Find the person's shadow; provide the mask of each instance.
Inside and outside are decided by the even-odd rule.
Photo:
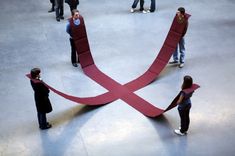
[[[179,136],[173,132],[176,127],[173,127],[165,116],[163,114],[159,116],[154,118],[149,118],[149,120],[152,124],[155,129],[156,129],[156,133],[158,133],[161,143],[162,146],[164,146],[164,151],[166,155],[170,155],[174,154],[175,155],[186,156],[187,154],[187,148],[188,144],[187,139],[187,135],[183,136]],[[174,122],[178,122],[176,121],[171,121]]]
[[[102,106],[76,106],[71,109],[67,110],[61,114],[59,114],[53,122],[53,126],[51,129],[45,130],[40,131],[41,140],[42,146],[42,155],[46,156],[47,155],[56,155],[54,156],[71,155],[78,154],[78,153],[75,152],[78,151],[79,151],[79,156],[80,155],[87,155],[84,144],[83,139],[80,132],[81,127],[99,110],[97,108]],[[74,151],[71,149],[75,149],[74,147],[75,145],[76,149],[76,151]],[[63,124],[67,124],[64,126],[59,126]]]

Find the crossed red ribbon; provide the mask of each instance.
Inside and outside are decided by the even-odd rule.
[[[152,64],[146,72],[139,77],[123,85],[122,85],[111,78],[98,69],[93,60],[90,50],[84,21],[82,16],[80,16],[80,25],[76,26],[70,23],[72,32],[81,66],[85,74],[89,77],[108,90],[110,91],[95,97],[81,98],[65,94],[44,83],[49,89],[69,100],[79,103],[90,105],[99,105],[106,104],[115,100],[121,99],[145,115],[150,117],[154,117],[160,115],[165,112],[176,106],[176,102],[179,96],[178,94],[170,105],[164,110],[156,107],[134,93],[134,91],[144,87],[156,79],[160,73],[164,68],[168,62],[178,43],[181,38],[183,31],[184,31],[185,23],[178,23],[176,15],[175,17],[165,41],[158,55]],[[193,91],[200,87],[198,86],[200,85],[194,84],[191,88],[183,91],[188,93]],[[186,21],[191,15],[186,14]],[[30,74],[26,75],[30,78]]]

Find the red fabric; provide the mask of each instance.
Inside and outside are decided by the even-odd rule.
[[[154,117],[160,115],[165,112],[175,107],[178,96],[174,99],[172,103],[165,109],[160,109],[154,106],[145,100],[132,92],[144,87],[156,79],[160,73],[164,68],[168,62],[176,47],[181,37],[185,27],[185,23],[178,23],[175,17],[165,41],[158,55],[152,64],[146,72],[142,75],[128,83],[123,85],[120,84],[105,74],[97,68],[91,55],[88,41],[86,33],[85,24],[83,19],[81,15],[80,19],[81,23],[78,27],[72,26],[72,31],[79,59],[83,70],[86,75],[108,90],[110,91],[103,94],[95,97],[81,98],[67,95],[53,88],[46,84],[45,85],[50,89],[56,93],[66,98],[75,102],[90,105],[100,105],[108,103],[118,99],[121,99],[127,103],[131,106],[145,115],[150,117]],[[196,90],[200,85],[193,85],[193,87],[184,91],[186,92]],[[190,15],[187,14],[186,21]]]

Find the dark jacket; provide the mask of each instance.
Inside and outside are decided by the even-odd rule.
[[[79,5],[79,0],[65,0],[65,4],[66,3],[71,6],[75,6]]]
[[[49,99],[49,89],[41,82],[35,82],[31,80],[30,79],[31,85],[34,91],[34,95],[37,111],[38,112],[44,113],[48,113],[52,111],[52,107]]]

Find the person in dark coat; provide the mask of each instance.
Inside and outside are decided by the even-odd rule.
[[[66,3],[69,5],[71,13],[72,13],[72,10],[77,9],[77,7],[79,4],[79,0],[65,0],[65,4]]]
[[[180,116],[180,125],[179,129],[177,129],[176,128],[175,133],[179,135],[183,135],[187,134],[188,128],[189,128],[190,120],[189,114],[190,112],[191,106],[191,102],[190,98],[192,97],[193,93],[194,92],[186,93],[182,90],[190,88],[191,88],[192,84],[193,84],[193,80],[191,76],[187,75],[185,77],[184,75],[183,85],[182,83],[181,89],[180,96],[178,100],[177,100],[179,116]]]
[[[49,90],[43,83],[40,77],[40,72],[41,72],[39,68],[33,68],[31,71],[31,77],[32,79],[30,81],[32,87],[34,91],[34,96],[37,112],[39,127],[41,129],[46,129],[51,128],[51,124],[50,124],[47,122],[46,113],[48,113],[52,111],[52,107],[49,98]]]

